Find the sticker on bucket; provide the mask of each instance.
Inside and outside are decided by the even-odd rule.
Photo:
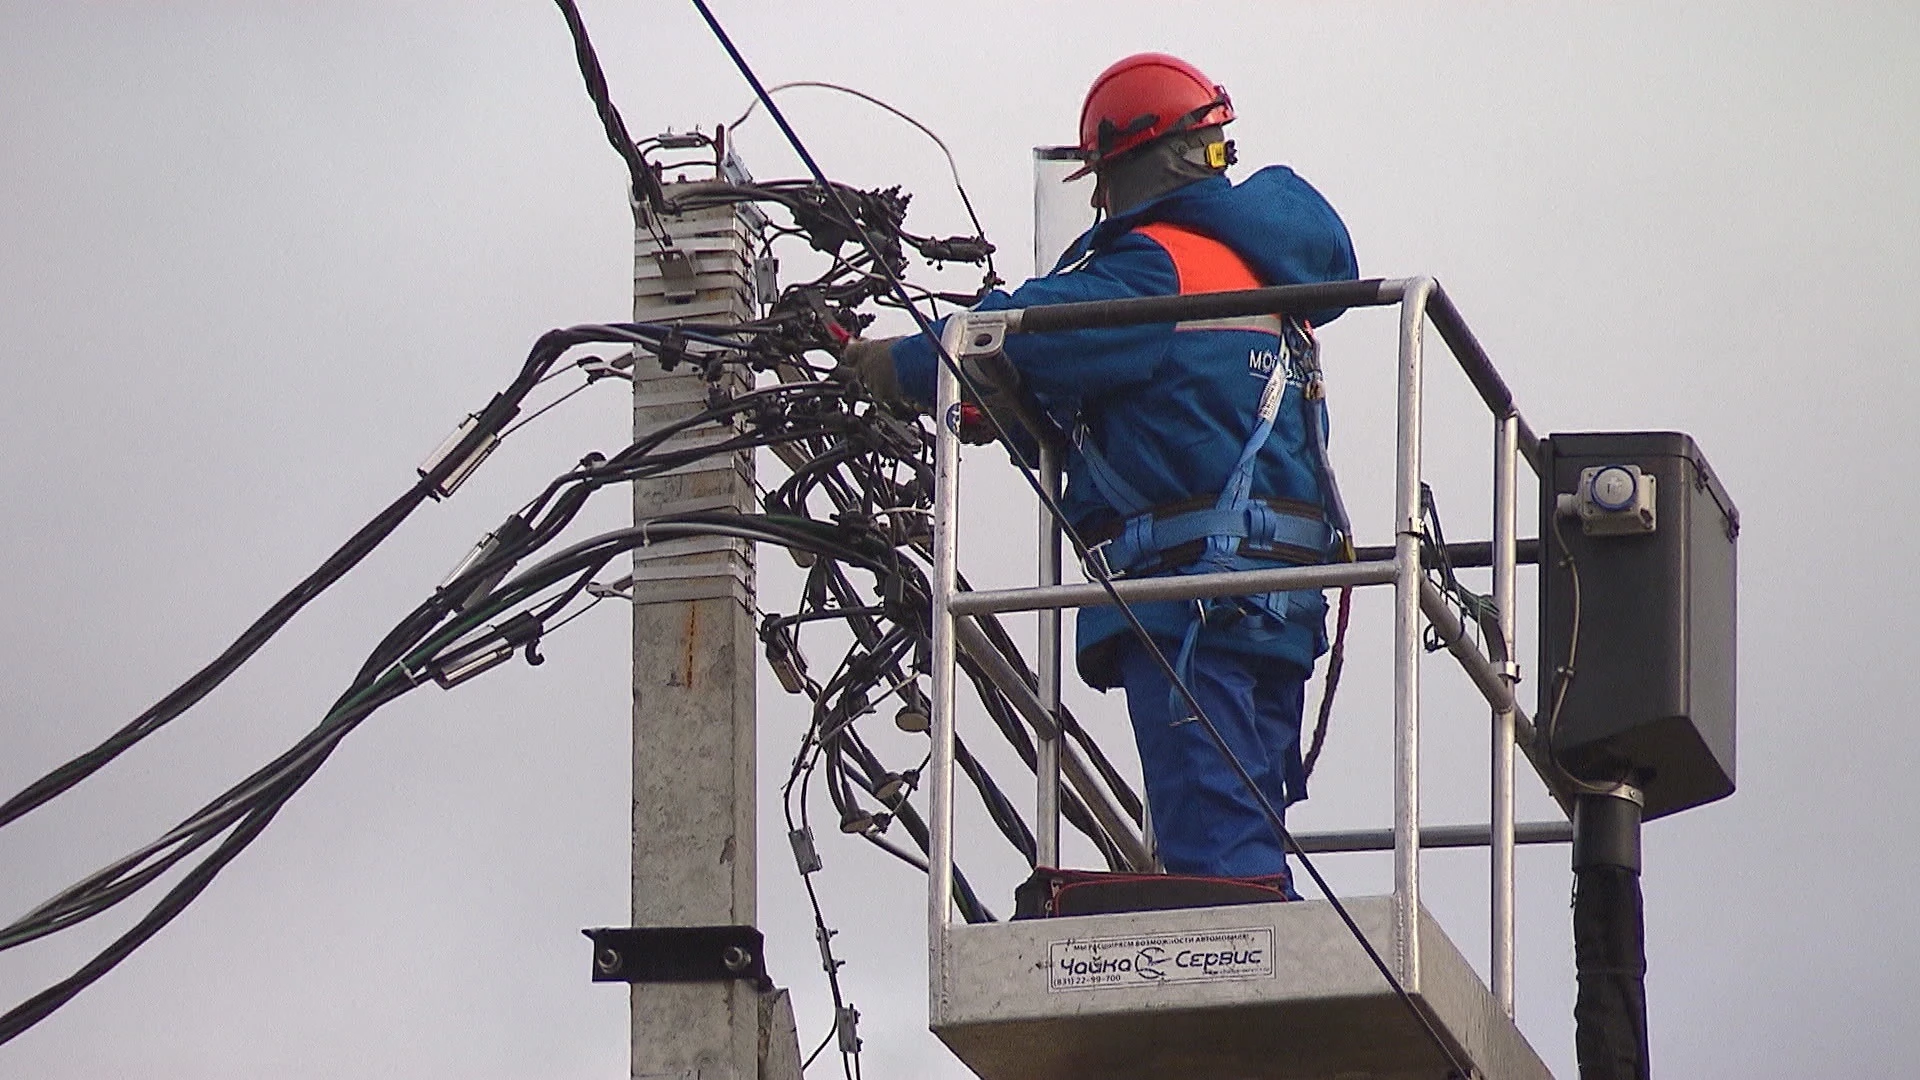
[[[1269,978],[1275,977],[1271,927],[1119,937],[1070,939],[1049,943],[1049,992]]]

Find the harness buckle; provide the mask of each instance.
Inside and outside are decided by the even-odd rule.
[[[1197,598],[1190,601],[1193,611],[1193,618],[1196,629],[1219,624],[1215,623],[1213,618],[1217,610],[1209,600]]]
[[[1341,563],[1352,563],[1357,561],[1357,552],[1351,536],[1347,531],[1330,527],[1332,551]]]
[[[1096,581],[1113,580],[1117,577],[1107,559],[1106,550],[1115,538],[1110,537],[1088,547],[1086,556],[1082,560],[1082,570],[1090,578]]]

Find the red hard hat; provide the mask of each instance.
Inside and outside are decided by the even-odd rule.
[[[1091,165],[1118,156],[1167,134],[1191,128],[1223,124],[1236,118],[1227,92],[1189,63],[1163,53],[1141,53],[1118,60],[1097,76],[1086,95],[1080,118],[1080,149]]]

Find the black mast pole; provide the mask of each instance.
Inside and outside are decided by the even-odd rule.
[[[1572,864],[1574,875],[1573,920],[1577,985],[1575,1040],[1580,1080],[1648,1080],[1650,1074],[1645,986],[1646,961],[1642,894],[1640,885],[1642,804],[1640,791],[1623,784],[1606,793],[1576,796]]]

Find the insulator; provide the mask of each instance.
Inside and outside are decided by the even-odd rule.
[[[891,805],[911,789],[912,783],[907,777],[894,773],[886,773],[874,791],[874,796],[884,803]]]
[[[895,715],[895,726],[906,733],[925,733],[931,729],[931,721],[927,713],[914,706],[903,706]]]

